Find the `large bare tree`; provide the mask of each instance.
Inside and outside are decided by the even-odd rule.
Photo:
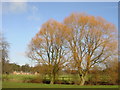
[[[51,82],[49,83],[53,84],[55,80],[56,76],[56,75],[59,71],[60,70],[64,67],[65,64],[68,60],[66,56],[68,53],[67,49],[66,48],[66,43],[65,38],[68,36],[69,32],[68,33],[69,29],[66,26],[52,19],[48,21],[44,24],[43,24],[41,29],[40,30],[32,40],[30,44],[29,45],[28,53],[27,53],[29,58],[34,59],[32,60],[37,60],[38,62],[42,64],[46,64],[48,67],[48,71]]]
[[[72,58],[70,63],[73,63],[75,68],[78,71],[80,79],[80,85],[84,85],[89,70],[96,64],[103,62],[108,59],[112,57],[116,49],[117,45],[117,41],[115,36],[117,35],[116,33],[116,29],[114,25],[108,22],[104,19],[102,17],[98,17],[90,16],[86,14],[73,13],[71,15],[64,19],[64,24],[70,28],[71,32],[68,39],[69,46],[68,46],[71,52]]]

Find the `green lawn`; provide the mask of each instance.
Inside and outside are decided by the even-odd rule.
[[[118,85],[101,85],[87,86],[89,85],[85,86],[73,85],[64,85],[56,84],[54,85],[46,84],[32,83],[23,83],[9,82],[2,82],[2,88],[118,88]]]

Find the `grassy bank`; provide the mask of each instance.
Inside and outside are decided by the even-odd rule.
[[[9,82],[3,82],[2,85],[3,88],[118,88],[118,85],[96,85],[92,86],[86,85],[86,86],[72,85],[62,85],[58,84],[60,85],[56,84],[52,85],[48,84],[44,84],[34,83],[23,83]]]

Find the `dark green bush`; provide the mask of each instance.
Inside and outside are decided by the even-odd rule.
[[[50,84],[50,80],[48,79],[43,79],[42,82],[46,84]]]

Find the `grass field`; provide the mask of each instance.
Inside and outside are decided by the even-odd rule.
[[[40,79],[42,79],[46,77],[46,79],[50,79],[49,78],[46,74],[46,76],[36,75],[20,75],[8,74],[10,75],[3,74],[2,77],[3,81],[12,82],[22,82],[26,81],[37,78],[38,79],[42,78]],[[74,75],[60,75],[58,78],[58,80],[62,80],[71,81],[72,79],[72,82],[75,78],[79,78],[78,77],[77,75],[72,76]]]
[[[56,84],[54,85],[46,84],[32,83],[23,83],[9,82],[2,82],[2,88],[118,88],[118,85],[97,85],[91,86],[85,85],[87,86],[72,85],[62,85],[58,84],[60,85]]]

